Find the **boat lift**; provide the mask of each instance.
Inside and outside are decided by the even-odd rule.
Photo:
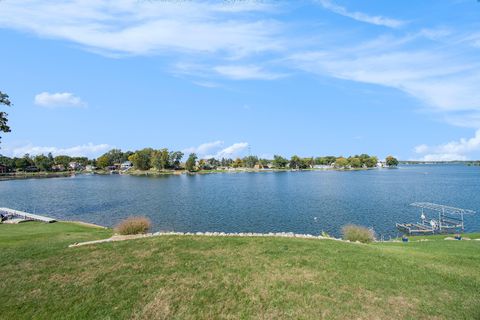
[[[396,223],[396,226],[399,231],[409,234],[428,234],[447,233],[451,233],[464,230],[464,214],[474,214],[476,211],[453,207],[437,204],[425,202],[415,202],[410,205],[421,209],[421,222],[413,223]],[[425,213],[427,210],[434,211],[433,217],[429,218]]]

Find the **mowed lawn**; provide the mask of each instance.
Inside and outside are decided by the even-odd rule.
[[[27,223],[18,225],[0,225],[0,319],[480,319],[480,241],[444,241],[442,237],[426,242],[356,244],[325,240],[278,238],[265,238],[166,236],[72,248],[67,247],[72,243],[109,237],[111,230],[97,229],[70,223],[43,224],[39,223]]]

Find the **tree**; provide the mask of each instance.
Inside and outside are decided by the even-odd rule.
[[[251,155],[243,158],[243,163],[246,167],[251,168],[253,168],[258,162],[258,157],[256,156],[251,156]]]
[[[54,158],[54,162],[56,165],[60,165],[64,167],[65,169],[68,168],[69,163],[73,160],[72,159],[70,156],[64,155],[59,155]]]
[[[51,157],[51,158],[42,154],[41,155],[37,155],[34,159],[35,166],[41,171],[49,171],[52,169],[53,161],[53,157]]]
[[[291,169],[299,169],[301,167],[302,163],[301,158],[296,155],[295,155],[291,157],[289,166],[290,166]]]
[[[335,168],[347,168],[349,164],[349,163],[347,159],[343,157],[338,157],[340,158],[337,158],[334,164]]]
[[[334,164],[337,158],[334,156],[326,156],[324,157],[319,157],[315,158],[315,163],[318,165],[330,165]]]
[[[399,163],[399,162],[395,157],[391,156],[387,156],[386,159],[386,165],[390,167],[394,167],[398,165]]]
[[[361,159],[358,157],[349,157],[348,160],[348,164],[349,164],[351,168],[361,168],[363,165]]]
[[[191,171],[189,172],[195,171],[195,168],[197,157],[195,153],[191,153],[188,158],[185,165],[186,170]]]
[[[179,151],[171,151],[169,157],[171,158],[169,159],[170,165],[174,168],[172,169],[176,169],[180,168],[180,164],[182,159],[184,155],[185,154]]]
[[[364,164],[369,168],[375,167],[376,166],[378,162],[378,158],[374,156],[372,156],[367,159],[365,159]]]
[[[101,168],[105,168],[109,166],[113,165],[113,163],[110,158],[106,155],[103,155],[98,158],[97,157],[96,165]]]
[[[236,158],[232,164],[232,167],[235,168],[240,168],[244,166],[244,164],[242,160],[243,159],[237,158]]]
[[[29,166],[33,165],[33,162],[28,154],[27,153],[24,157],[20,158],[15,158],[15,168],[22,171],[26,171],[24,170]]]
[[[144,148],[144,149],[137,151],[133,154],[129,156],[128,160],[131,161],[135,168],[139,169],[140,170],[149,170],[151,167],[151,157],[152,153],[154,150],[150,148]]]
[[[0,132],[4,132],[7,133],[11,131],[11,130],[7,123],[8,123],[8,114],[5,112],[1,111],[0,114]],[[0,105],[11,106],[11,103],[8,95],[0,91]]]
[[[278,155],[274,155],[274,159],[273,159],[272,163],[275,168],[285,168],[287,165],[289,161],[285,158],[282,158],[284,157]]]
[[[151,153],[151,166],[158,170],[163,170],[167,169],[170,165],[169,166],[170,155],[167,149],[163,148],[165,149],[157,150],[153,150]]]

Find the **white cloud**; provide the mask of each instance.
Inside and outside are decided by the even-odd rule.
[[[232,145],[219,151],[214,157],[217,158],[230,158],[239,155],[239,153],[243,151],[248,148],[249,144],[245,142],[240,142],[242,143],[235,143]]]
[[[417,49],[418,40],[423,40],[425,36],[421,33],[415,36],[402,38],[387,38],[383,37],[357,45],[330,50],[314,51],[305,52],[292,55],[291,59],[297,67],[307,72],[332,76],[336,78],[379,85],[394,88],[404,92],[423,102],[430,110],[445,118],[450,123],[477,128],[479,121],[472,122],[471,113],[480,111],[480,91],[477,86],[480,81],[480,64],[467,55],[458,52],[455,46],[442,46],[442,51],[434,47]]]
[[[462,138],[457,141],[452,141],[441,145],[435,146],[430,146],[423,144],[415,147],[415,152],[422,155],[420,160],[427,161],[436,161],[467,160],[470,153],[480,150],[480,129],[475,132],[474,137],[468,139]]]
[[[86,103],[81,100],[82,99],[69,92],[57,93],[42,92],[36,95],[33,102],[37,105],[50,108],[67,107],[85,107]]]
[[[272,20],[259,18],[255,13],[269,11],[272,7],[266,4],[247,2],[230,6],[212,1],[151,1],[117,0],[113,1],[75,0],[64,2],[50,2],[39,0],[3,0],[0,12],[0,26],[34,33],[44,37],[68,40],[98,52],[143,55],[158,53],[167,54],[174,52],[203,52],[207,53],[222,52],[230,56],[243,56],[253,53],[280,49],[282,45],[270,37],[279,32],[279,25]]]
[[[7,154],[16,157],[20,157],[28,153],[28,154],[32,155],[47,154],[51,152],[54,156],[58,155],[79,156],[96,157],[105,152],[113,148],[113,147],[107,144],[97,144],[89,143],[87,144],[64,148],[53,147],[49,146],[36,146],[32,144],[28,144],[21,146],[16,146],[12,147],[6,146],[3,151]]]
[[[215,158],[219,159],[224,158],[229,158],[237,156],[248,147],[248,143],[244,142],[239,143],[235,143],[227,147],[223,148],[224,142],[219,140],[218,141],[210,142],[202,144],[196,147],[191,147],[183,150],[184,154],[192,153],[196,153],[198,157],[202,159]]]
[[[214,67],[214,71],[221,75],[234,80],[248,80],[252,79],[263,80],[272,80],[280,78],[285,75],[269,72],[260,67],[252,65],[225,65],[221,66]]]
[[[324,8],[329,10],[337,14],[347,17],[351,18],[358,21],[376,25],[389,27],[392,28],[398,28],[406,24],[406,22],[399,20],[385,17],[381,16],[373,16],[360,12],[350,12],[345,8],[336,4],[329,0],[319,0],[319,2]]]
[[[191,147],[183,150],[184,153],[195,153],[200,157],[207,154],[208,153],[213,149],[217,149],[223,146],[224,142],[219,140],[216,141],[204,143],[196,147]]]

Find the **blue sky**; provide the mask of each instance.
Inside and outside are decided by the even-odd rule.
[[[202,156],[242,156],[250,152],[270,158],[273,154],[309,156],[369,153],[382,157],[391,154],[403,159],[446,160],[480,159],[480,3],[474,0],[404,2],[327,0],[275,1],[108,1],[78,0],[65,1],[3,0],[0,4],[0,37],[3,48],[0,52],[0,90],[9,94],[15,106],[9,110],[12,133],[3,135],[0,152],[8,156],[43,153],[97,156],[113,147],[134,150],[144,147],[167,148],[198,153]]]

